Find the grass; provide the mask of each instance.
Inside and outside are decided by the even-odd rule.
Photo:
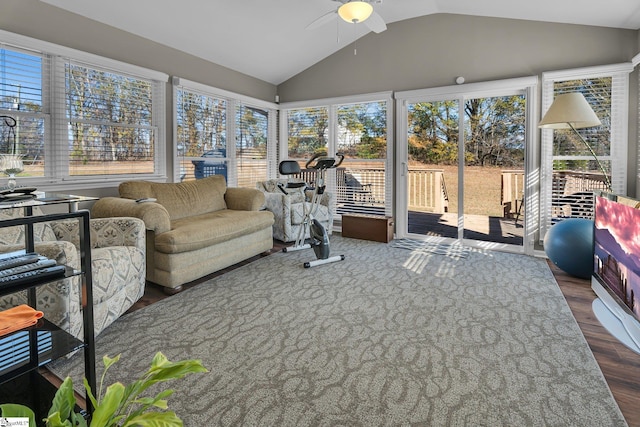
[[[481,215],[503,217],[503,208],[501,202],[501,172],[505,169],[500,167],[480,166],[465,166],[464,177],[464,210],[465,214]],[[449,199],[449,212],[457,212],[458,206],[458,166],[443,166],[437,165],[436,167],[444,170],[444,177]]]

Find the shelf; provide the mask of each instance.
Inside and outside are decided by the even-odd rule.
[[[45,319],[40,319],[38,325],[34,326],[0,337],[0,384],[1,384],[16,376],[35,369],[52,361],[84,347],[84,343]],[[37,348],[37,360],[30,361],[31,348]]]
[[[84,338],[80,341],[44,318],[40,319],[37,325],[0,337],[0,403],[22,403],[32,408],[36,408],[35,413],[45,416],[56,388],[41,377],[37,369],[76,350],[84,349],[85,378],[92,390],[96,389],[95,356],[95,342],[93,320],[93,298],[91,264],[90,221],[89,210],[77,211],[77,200],[66,197],[59,202],[66,202],[70,207],[70,213],[39,214],[34,216],[32,207],[35,200],[23,203],[24,217],[17,217],[0,220],[0,228],[19,226],[24,227],[24,252],[35,252],[34,225],[43,222],[71,220],[78,220],[78,237],[80,253],[80,267],[77,271],[65,265],[64,274],[37,279],[23,284],[7,283],[0,286],[0,296],[26,291],[28,305],[37,309],[37,288],[44,284],[79,275],[82,279],[79,284],[81,288],[78,304],[82,306]],[[42,392],[43,383],[49,389],[53,388],[53,392]],[[91,416],[93,409],[89,403],[87,410],[87,417]],[[52,204],[52,201],[42,201],[37,204]],[[38,414],[37,419],[43,418]]]
[[[11,283],[0,284],[0,297],[40,286],[49,282],[60,280],[81,274],[81,272],[67,266],[65,266],[66,268],[64,275],[46,277],[35,280],[27,284],[14,285]]]

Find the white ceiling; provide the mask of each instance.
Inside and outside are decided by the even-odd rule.
[[[122,0],[97,1],[77,0],[41,0],[47,3],[177,49],[276,85],[306,69],[367,33],[368,29],[362,24],[353,25],[336,19],[314,30],[304,29],[314,20],[332,10],[336,10],[340,3],[334,0]],[[412,0],[385,0],[374,4],[374,9],[388,24],[398,21],[429,14],[448,13],[603,26],[636,30],[640,29],[640,2],[635,0]]]

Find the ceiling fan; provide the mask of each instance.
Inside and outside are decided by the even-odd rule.
[[[371,30],[377,33],[385,31],[387,27],[383,19],[373,8],[372,4],[377,4],[382,3],[382,0],[331,0],[342,4],[338,8],[327,13],[321,16],[309,24],[306,28],[308,30],[313,30],[333,20],[338,16],[347,22],[356,24],[361,22]]]

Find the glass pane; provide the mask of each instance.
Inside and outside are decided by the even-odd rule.
[[[337,150],[345,155],[345,159],[341,167],[337,169],[337,210],[338,214],[347,213],[361,213],[385,215],[386,185],[385,161],[387,154],[387,103],[383,101],[364,103],[343,105],[338,107],[337,114],[338,125]]]
[[[41,56],[17,50],[0,48],[0,109],[4,110],[19,111],[42,112],[43,97],[42,82],[42,72],[43,64],[47,60]]]
[[[318,152],[326,152],[328,145],[329,122],[328,117],[328,109],[325,107],[311,107],[287,111],[288,123],[288,157],[292,159],[308,159]]]
[[[464,198],[464,238],[470,239],[509,244],[522,245],[524,212],[523,208],[524,190],[525,128],[525,97],[521,95],[511,96],[467,99],[464,106],[465,121]]]
[[[152,173],[154,169],[155,130],[152,121],[152,82],[79,65],[67,64],[66,71],[66,97],[67,117],[69,121],[70,157],[69,171],[70,175],[102,175]]]
[[[454,238],[458,237],[457,211],[458,207],[457,197],[458,177],[458,130],[459,102],[455,100],[445,101],[425,102],[415,103],[408,106],[408,210],[408,233]]]
[[[23,163],[23,171],[17,175],[27,177],[44,176],[45,146],[45,114],[43,114],[43,91],[42,79],[43,69],[48,62],[48,57],[15,49],[0,48],[0,117],[0,154],[14,154],[19,156]]]
[[[580,134],[589,144],[598,156],[606,156],[610,154],[611,99],[611,77],[606,78],[573,80],[554,83],[554,96],[570,92],[581,92],[602,123],[602,126],[578,129]],[[590,152],[573,130],[554,130],[554,136],[553,155],[558,156],[591,156]]]
[[[608,77],[590,79],[582,79],[554,82],[554,95],[570,92],[581,92],[602,123],[601,126],[578,129],[579,136],[571,129],[553,131],[553,169],[551,199],[551,223],[570,217],[593,218],[594,199],[593,190],[608,190],[605,177],[600,167],[611,177],[611,160],[605,157],[610,155],[611,145],[611,101],[612,79]],[[590,146],[598,158],[597,162],[585,144]]]
[[[73,144],[69,156],[69,174],[75,176],[153,173],[154,169],[154,134],[151,130],[128,127],[101,125],[94,125],[72,122],[69,128],[69,133]]]
[[[18,114],[13,114],[0,119],[0,153],[5,154],[17,154],[21,156],[24,166],[24,171],[15,176],[24,177],[29,177],[44,176],[45,145],[44,143],[45,137],[44,133],[45,123],[45,119],[41,117]]]
[[[182,89],[177,91],[177,146],[180,165],[180,180],[185,180],[201,178],[213,174],[222,174],[227,176],[226,154],[226,101]]]
[[[267,152],[268,130],[268,112],[264,110],[247,106],[241,106],[237,109],[236,118],[236,156],[238,187],[244,187],[255,188],[256,182],[267,180]]]

